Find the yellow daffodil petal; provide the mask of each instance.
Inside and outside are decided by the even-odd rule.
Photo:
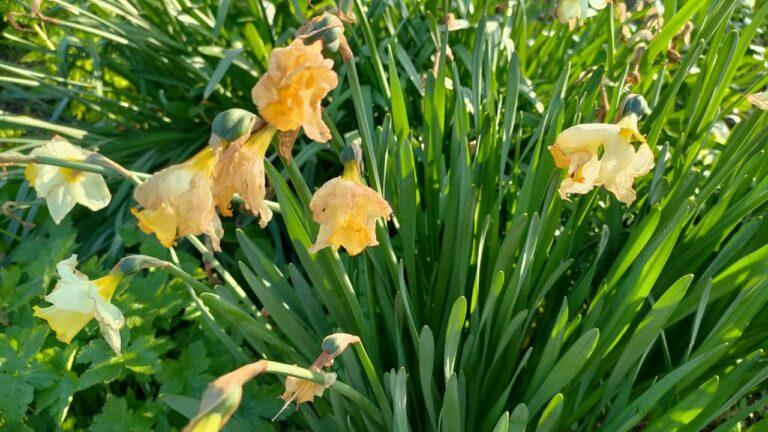
[[[116,270],[106,276],[91,282],[86,276],[76,270],[76,254],[71,257],[57,264],[57,269],[60,279],[51,293],[45,296],[45,300],[52,304],[52,306],[34,309],[34,315],[47,321],[49,325],[56,333],[59,340],[69,344],[76,334],[81,330],[94,318],[98,321],[102,334],[112,348],[116,353],[120,353],[120,339],[119,330],[124,324],[124,319],[120,310],[109,302],[118,284],[124,275]]]
[[[320,224],[318,236],[315,242],[309,249],[310,253],[315,253],[321,249],[330,246],[337,248],[344,247],[350,255],[360,254],[367,246],[374,246],[378,244],[375,231],[375,223],[378,218],[389,218],[392,212],[391,207],[377,192],[357,181],[348,180],[342,177],[337,177],[324,184],[313,196],[310,205],[314,221]]]
[[[323,58],[321,41],[306,45],[297,38],[288,47],[274,49],[270,56],[268,70],[260,79],[252,90],[252,97],[262,117],[280,131],[292,131],[302,127],[309,138],[318,142],[326,142],[331,139],[330,131],[322,119],[321,100],[338,85],[338,78],[333,69],[333,60]]]
[[[58,340],[65,343],[69,344],[72,340],[88,323],[93,318],[93,314],[85,314],[64,310],[55,306],[45,307],[46,308],[34,307],[34,316],[41,318],[47,321],[50,327],[56,334]]]
[[[638,130],[636,115],[628,115],[617,124],[585,124],[572,127],[562,132],[554,144],[549,149],[558,168],[567,168],[567,175],[560,185],[559,192],[562,199],[567,199],[568,194],[585,194],[598,185],[613,193],[620,202],[630,204],[637,198],[633,186],[634,178],[647,174],[654,166],[653,153]],[[636,149],[632,141],[637,141],[641,143]]]
[[[220,220],[216,212],[213,194],[213,172],[217,157],[211,147],[205,149],[186,162],[166,168],[156,173],[149,179],[137,187],[134,196],[136,200],[145,209],[132,211],[139,221],[139,227],[146,233],[154,233],[162,244],[166,247],[172,246],[175,239],[187,235],[207,234],[211,239],[215,250],[220,250],[219,241],[223,234]]]
[[[223,216],[232,216],[230,204],[233,195],[237,193],[243,198],[246,206],[255,216],[259,216],[259,224],[263,229],[272,217],[272,212],[266,205],[264,201],[266,194],[266,182],[264,166],[264,157],[270,142],[276,131],[274,127],[268,125],[244,142],[231,144],[222,154],[217,163],[214,179],[214,199]]]

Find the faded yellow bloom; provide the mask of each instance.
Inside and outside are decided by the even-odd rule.
[[[242,398],[242,386],[256,376],[263,373],[267,370],[267,361],[261,360],[237,369],[222,376],[213,381],[208,385],[203,393],[197,415],[191,419],[188,425],[184,428],[182,432],[216,432],[224,428],[232,415],[237,409]]]
[[[95,317],[98,322],[103,336],[116,353],[120,354],[121,344],[119,329],[124,325],[124,318],[119,309],[109,302],[124,274],[115,269],[109,274],[92,282],[88,277],[76,270],[77,256],[73,256],[57,264],[57,269],[60,279],[51,293],[45,296],[45,300],[53,305],[45,308],[34,307],[34,316],[45,319],[60,341],[69,344],[76,335]]]
[[[626,204],[631,204],[637,197],[632,185],[635,178],[647,174],[654,166],[654,159],[652,151],[638,130],[636,114],[626,115],[618,124],[585,124],[574,126],[562,132],[558,137],[555,144],[549,147],[557,168],[568,168],[568,175],[560,185],[559,192],[564,200],[569,193],[585,194],[596,186],[602,186],[615,195],[618,200]],[[632,142],[641,142],[636,150]]]
[[[216,158],[214,150],[209,146],[186,162],[168,167],[156,173],[149,179],[137,187],[134,196],[143,209],[132,209],[132,213],[139,219],[139,229],[148,234],[154,233],[163,246],[171,247],[177,238],[187,235],[207,234],[211,239],[215,250],[220,250],[220,239],[224,233],[214,203],[212,179]]]
[[[25,170],[25,176],[29,183],[40,197],[45,198],[50,215],[57,225],[77,203],[82,205],[94,211],[102,209],[109,204],[111,196],[104,179],[101,175],[69,168],[39,164],[28,164]],[[73,162],[83,162],[93,153],[70,143],[65,139],[56,135],[50,142],[31,151],[30,155],[55,158]]]
[[[272,217],[272,211],[265,205],[266,185],[264,163],[265,154],[276,129],[267,123],[262,129],[245,140],[231,143],[221,154],[217,163],[214,178],[214,198],[223,216],[232,216],[230,201],[236,192],[244,199],[246,207],[256,216],[260,217],[259,224],[263,229]]]
[[[768,91],[765,92],[755,93],[747,96],[748,101],[753,105],[761,110],[768,111]]]
[[[393,211],[385,199],[374,190],[364,185],[360,179],[357,162],[353,160],[345,163],[345,168],[342,176],[329,180],[313,195],[310,205],[314,221],[320,224],[320,228],[316,241],[309,249],[310,253],[315,253],[321,249],[330,246],[337,248],[344,247],[349,255],[356,255],[363,251],[366,247],[378,245],[375,230],[376,220],[382,217],[388,219]]]
[[[557,9],[557,15],[560,21],[560,22],[569,24],[571,28],[574,28],[576,24],[580,24],[585,19],[596,15],[598,10],[605,8],[609,2],[608,0],[561,0]]]
[[[317,41],[307,46],[300,40],[294,40],[288,47],[274,49],[270,56],[268,71],[260,79],[252,90],[252,97],[262,117],[280,131],[292,131],[303,127],[306,135],[317,142],[327,142],[331,137],[330,131],[322,119],[321,101],[338,83],[337,75],[333,70],[333,61],[322,56],[322,41]]]
[[[288,376],[285,381],[285,392],[279,397],[285,401],[285,406],[295,401],[297,410],[303,403],[312,402],[315,397],[322,397],[325,389],[330,387],[336,380],[336,373],[323,373],[325,381],[322,385],[315,382]]]
[[[285,392],[279,397],[285,401],[285,403],[281,410],[276,414],[273,420],[277,418],[291,403],[295,401],[297,411],[302,403],[313,402],[314,398],[322,396],[325,389],[330,387],[336,381],[336,373],[323,373],[323,369],[332,365],[335,358],[343,353],[350,344],[355,344],[360,343],[360,338],[354,335],[342,333],[335,333],[324,338],[322,345],[322,352],[308,368],[309,370],[322,374],[325,380],[321,384],[311,381],[288,376],[285,381]]]

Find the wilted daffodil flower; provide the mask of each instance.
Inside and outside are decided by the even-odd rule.
[[[325,381],[322,385],[314,382],[293,377],[287,377],[285,381],[285,392],[279,397],[286,402],[283,408],[275,417],[275,418],[292,402],[296,402],[296,408],[299,409],[302,403],[312,403],[315,397],[322,397],[326,388],[329,388],[336,380],[336,373],[323,373]]]
[[[217,432],[224,427],[238,407],[242,397],[242,386],[256,376],[267,371],[267,362],[262,360],[247,365],[226,374],[211,382],[203,393],[198,413],[183,430],[183,432]]]
[[[330,387],[336,381],[336,373],[323,373],[322,369],[332,365],[335,358],[343,353],[350,344],[360,343],[360,337],[343,333],[337,333],[326,337],[323,341],[322,346],[323,351],[307,369],[324,374],[325,382],[321,384],[311,381],[288,376],[285,381],[285,392],[279,397],[286,402],[283,407],[273,419],[278,417],[291,402],[296,402],[296,408],[299,409],[302,403],[313,402],[314,397],[321,397],[325,389]]]
[[[214,198],[223,216],[232,216],[230,201],[235,193],[239,194],[245,202],[246,207],[256,216],[260,217],[259,224],[263,229],[272,217],[272,211],[265,205],[266,183],[264,165],[264,158],[270,142],[277,130],[271,125],[266,124],[253,114],[247,113],[252,116],[252,126],[259,129],[251,135],[250,127],[247,133],[237,136],[241,131],[234,133],[228,138],[216,136],[216,129],[214,120],[214,134],[217,138],[218,142],[223,144],[215,170],[214,179]],[[229,111],[220,114],[229,114]]]
[[[654,159],[652,151],[638,130],[637,122],[639,111],[632,106],[644,103],[639,96],[632,96],[625,105],[626,115],[616,124],[585,124],[574,126],[562,132],[558,137],[555,144],[549,147],[557,168],[568,168],[567,176],[560,185],[559,192],[563,199],[567,199],[569,193],[585,194],[596,186],[601,186],[613,193],[620,202],[631,204],[637,197],[632,185],[635,178],[647,174],[654,166]],[[633,142],[640,143],[636,150]]]
[[[120,309],[109,303],[119,283],[125,275],[117,268],[104,277],[91,281],[83,274],[76,270],[77,256],[73,256],[57,264],[57,269],[60,279],[52,292],[44,297],[52,306],[42,308],[34,307],[34,315],[46,320],[51,328],[55,331],[58,339],[65,343],[70,343],[76,334],[80,331],[94,318],[98,321],[103,336],[114,351],[119,354],[121,347],[121,342],[119,330],[124,324],[124,319]]]
[[[333,61],[322,56],[323,45],[319,40],[307,46],[297,38],[288,47],[274,49],[270,56],[268,71],[260,79],[252,90],[252,97],[262,117],[275,128],[284,132],[296,130],[303,127],[306,135],[313,140],[323,143],[331,139],[330,131],[322,119],[321,101],[338,83],[337,75],[333,70]]]
[[[342,152],[341,158],[344,165],[343,175],[327,181],[312,197],[310,205],[314,221],[321,225],[316,241],[308,250],[313,254],[321,249],[330,246],[337,248],[344,247],[350,255],[357,255],[367,247],[378,245],[375,230],[376,219],[384,217],[388,220],[393,210],[380,194],[362,183],[359,171],[359,151],[347,146]]]
[[[598,10],[605,8],[608,4],[608,0],[561,0],[557,9],[557,15],[560,21],[560,22],[569,24],[572,29],[576,24],[580,23],[585,19],[596,15]]]
[[[223,235],[223,229],[215,208],[212,190],[212,178],[216,160],[216,152],[210,145],[183,163],[165,168],[137,187],[134,194],[135,199],[143,207],[142,211],[133,207],[132,212],[139,220],[139,229],[148,234],[154,233],[163,246],[171,247],[177,238],[187,235],[207,234],[211,239],[215,250],[220,250],[220,239]]]
[[[761,110],[768,111],[768,91],[764,92],[756,93],[748,95],[747,98],[750,103]]]
[[[29,183],[36,191],[39,196],[45,198],[52,219],[58,224],[67,214],[78,203],[94,211],[102,209],[110,203],[111,195],[103,177],[99,174],[63,167],[33,163],[28,165],[25,171],[25,176]],[[62,137],[55,136],[50,142],[31,151],[31,156],[55,158],[72,162],[84,162],[92,153],[70,143]]]

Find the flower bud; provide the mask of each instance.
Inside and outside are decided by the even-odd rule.
[[[643,96],[636,94],[631,94],[627,96],[624,102],[623,109],[623,115],[625,116],[633,114],[639,117],[650,113],[651,111],[646,101]]]
[[[343,36],[344,26],[341,20],[336,16],[326,12],[319,16],[312,19],[299,28],[296,34],[297,38],[303,40],[305,44],[311,44],[320,40],[326,52],[329,53],[336,52],[343,41],[344,35]]]
[[[153,257],[142,255],[131,255],[123,257],[115,266],[114,269],[125,275],[133,274],[145,269],[164,265],[164,262]]]
[[[212,125],[212,134],[210,142],[214,146],[219,145],[223,140],[225,145],[236,141],[249,135],[258,119],[256,115],[246,110],[234,108],[218,113],[214,118]]]
[[[343,353],[350,344],[360,343],[360,337],[343,333],[337,333],[328,336],[323,340],[322,345],[323,352],[325,353],[332,359]]]
[[[339,154],[339,158],[342,164],[345,164],[349,162],[355,162],[360,163],[362,159],[362,152],[358,144],[355,143],[344,147]]]

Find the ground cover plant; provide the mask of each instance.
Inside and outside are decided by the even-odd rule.
[[[340,1],[0,1],[4,18],[0,48],[0,200],[0,430],[169,431],[173,430],[710,431],[764,430],[768,282],[768,158],[766,1],[727,0],[587,1]]]

